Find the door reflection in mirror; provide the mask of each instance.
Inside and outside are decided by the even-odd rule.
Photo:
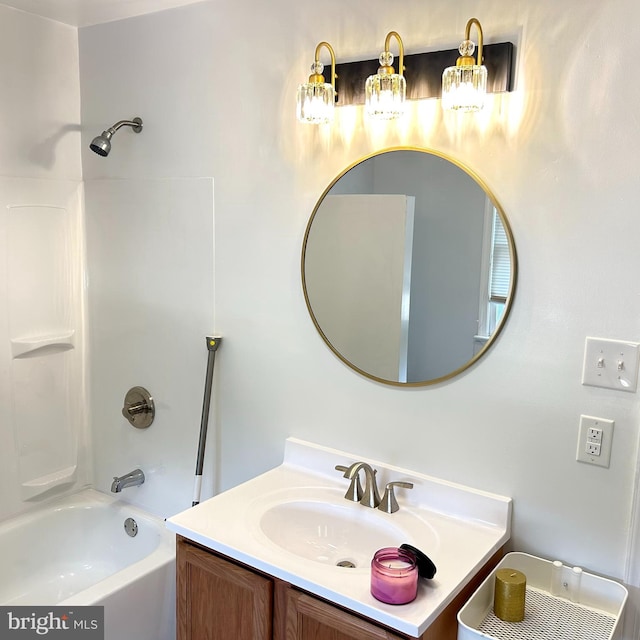
[[[315,208],[308,225],[303,247],[302,274],[305,298],[314,323],[330,348],[347,364],[369,378],[393,384],[423,385],[441,381],[460,373],[486,352],[505,322],[516,283],[516,254],[510,228],[501,208],[483,183],[467,168],[437,153],[411,149],[398,149],[375,154],[345,171],[329,186]]]

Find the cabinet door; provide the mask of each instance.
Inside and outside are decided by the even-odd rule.
[[[273,590],[272,581],[179,539],[177,546],[177,640],[272,640]]]
[[[403,640],[403,638],[389,631],[318,599],[291,588],[279,591],[286,600],[284,620],[284,629],[276,625],[274,640]]]

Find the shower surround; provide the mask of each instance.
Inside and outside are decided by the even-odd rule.
[[[187,177],[211,175],[198,166],[189,171],[176,164],[173,141],[164,157],[175,163],[161,171],[140,172],[140,153],[159,158],[158,145],[167,144],[167,133],[158,134],[158,124],[167,119],[153,104],[139,104],[145,120],[145,133],[117,132],[115,149],[104,159],[88,150],[92,137],[119,118],[138,114],[137,102],[123,86],[95,112],[93,66],[103,58],[84,51],[80,65],[82,30],[0,5],[0,36],[10,54],[0,60],[0,74],[7,88],[0,125],[0,341],[0,521],[90,485],[109,494],[112,479],[140,466],[147,479],[144,486],[125,489],[119,497],[163,516],[173,514],[191,503],[207,352],[203,338],[215,331],[213,307],[213,179]],[[138,434],[120,414],[127,389],[140,385],[147,387],[157,400],[158,417],[150,429]],[[202,498],[213,491],[214,418]],[[135,90],[144,90],[138,78]]]
[[[4,443],[1,455],[4,492],[0,495],[0,514],[6,516],[32,507],[36,502],[87,484],[90,478],[85,380],[85,338],[84,269],[83,188],[81,182],[13,179],[1,179],[0,187],[0,252],[5,258],[0,267],[0,297],[7,307],[0,320],[0,335],[5,335],[0,352],[0,398]]]
[[[128,488],[119,496],[160,516],[171,515],[190,505],[207,354],[203,338],[213,330],[213,181],[207,178],[187,179],[68,181],[0,179],[0,256],[0,299],[7,307],[0,315],[0,335],[5,335],[0,354],[0,520],[29,509],[41,501],[91,485],[109,494],[112,479],[140,466],[148,480],[140,487]],[[157,418],[148,430],[133,429],[121,414],[126,390],[137,385],[148,387],[157,402]],[[210,470],[216,439],[212,434],[207,463]],[[211,473],[202,495],[211,495]]]

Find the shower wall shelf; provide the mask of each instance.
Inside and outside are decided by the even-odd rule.
[[[13,339],[11,341],[12,356],[14,359],[32,357],[63,352],[74,348],[74,330],[57,334],[25,338]]]
[[[72,466],[58,470],[52,473],[22,483],[21,488],[21,496],[23,500],[29,500],[39,496],[49,490],[62,485],[75,482],[77,465]]]

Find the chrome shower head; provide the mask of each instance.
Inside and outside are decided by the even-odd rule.
[[[143,125],[142,119],[137,117],[130,121],[126,120],[118,122],[111,127],[104,131],[98,136],[93,139],[90,145],[90,149],[102,157],[106,157],[109,153],[111,149],[111,139],[117,130],[123,126],[130,126],[136,134],[142,131]]]
[[[108,155],[111,149],[111,144],[110,139],[112,134],[105,130],[101,135],[94,138],[90,145],[90,149],[99,155],[105,157]]]

